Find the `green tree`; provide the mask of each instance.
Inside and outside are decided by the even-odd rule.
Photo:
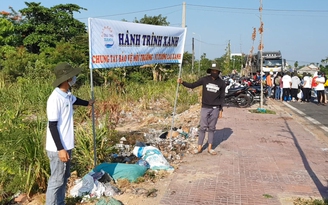
[[[10,82],[15,82],[16,78],[21,76],[25,76],[29,74],[26,73],[27,65],[31,63],[33,68],[34,63],[38,58],[39,57],[35,54],[30,53],[23,47],[17,47],[19,48],[14,48],[10,49],[10,47],[3,56],[4,59],[0,59],[1,66],[1,70],[6,76],[6,80]]]
[[[232,63],[231,61],[232,66],[232,70],[238,70],[236,71],[240,72],[244,62],[244,58],[243,56],[239,56],[234,55],[230,57],[232,58],[231,59]]]
[[[295,61],[294,66],[294,68],[298,68],[298,61]]]
[[[182,66],[191,66],[192,62],[192,54],[186,51],[185,53],[184,51],[183,57]]]
[[[22,41],[22,38],[16,30],[16,26],[22,24],[23,22],[21,15],[17,12],[11,7],[9,7],[10,11],[11,12],[4,11],[0,12],[0,38],[2,38],[3,42],[0,42],[0,46],[1,45],[3,45],[1,43],[5,43],[6,45],[13,46],[17,46],[21,45]]]
[[[80,12],[80,10],[87,10],[75,4],[62,4],[49,8],[42,6],[41,7],[41,3],[31,3],[25,2],[27,8],[20,10],[24,18],[24,23],[18,26],[17,30],[24,38],[23,43],[27,48],[29,52],[35,53],[39,54],[42,49],[46,49],[48,47],[55,47],[57,42],[62,41],[67,42],[76,37],[77,36],[81,36],[86,33],[85,24],[73,18],[73,12]]]
[[[223,75],[227,75],[231,73],[231,57],[230,59],[231,53],[230,46],[230,42],[229,42],[225,50],[227,52],[224,55],[224,61],[222,67],[222,73]]]
[[[12,44],[13,38],[14,27],[13,23],[8,20],[4,18],[0,18],[0,44],[1,46],[5,45],[9,45]]]
[[[139,20],[135,18],[134,22],[137,23],[149,24],[153,25],[168,26],[169,26],[170,23],[167,21],[167,17],[162,17],[162,15],[160,14],[157,16],[147,16],[145,13],[144,17]]]
[[[54,76],[50,71],[58,62],[65,61],[77,66],[84,68],[82,73],[86,78],[88,75],[88,35],[83,23],[73,18],[73,13],[83,9],[83,8],[73,4],[58,5],[51,8],[46,8],[37,3],[25,3],[28,7],[21,10],[23,17],[11,8],[11,12],[0,12],[0,23],[0,68],[3,72],[1,77],[13,82],[18,76],[35,78],[37,74],[43,78],[47,78]],[[38,73],[36,68],[45,69]],[[34,65],[38,59],[38,67]]]
[[[184,72],[189,74],[191,73],[195,73],[196,67],[195,69],[195,64],[193,69],[192,67],[192,54],[186,51],[185,53],[184,51],[182,63],[183,70]]]
[[[200,73],[201,71],[200,75],[202,75],[206,73],[207,69],[211,67],[213,62],[207,58],[206,57],[206,53],[204,53],[201,55],[201,59],[200,61],[201,65],[201,69]]]

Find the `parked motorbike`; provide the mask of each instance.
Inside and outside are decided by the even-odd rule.
[[[246,92],[248,96],[249,96],[251,100],[250,105],[252,105],[256,103],[260,103],[261,99],[261,86],[259,85],[255,85],[257,86],[251,86],[247,87],[247,88]],[[266,104],[267,94],[268,96],[268,91],[266,86],[263,86],[263,104]]]
[[[247,92],[247,87],[235,87],[237,88],[232,88],[228,89],[228,93],[226,93],[225,98],[225,104],[229,104],[232,103],[238,106],[239,107],[244,108],[250,106],[251,100],[251,98],[247,95],[246,90]]]

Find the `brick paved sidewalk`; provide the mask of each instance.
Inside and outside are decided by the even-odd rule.
[[[328,177],[328,146],[327,142],[315,136],[289,115],[283,113],[279,104],[274,105],[269,102],[270,109],[281,110],[276,114],[259,114],[251,113],[246,109],[232,107],[224,108],[223,119],[219,119],[215,136],[214,147],[220,154],[216,156],[209,155],[206,151],[197,155],[189,155],[185,157],[186,162],[181,164],[174,174],[171,182],[165,194],[161,200],[161,205],[196,205],[201,204],[222,205],[238,204],[253,205],[290,205],[296,197],[308,198],[317,198],[328,197],[327,181]]]

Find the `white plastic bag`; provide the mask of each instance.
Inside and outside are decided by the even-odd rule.
[[[303,98],[303,94],[302,90],[300,90],[297,95],[298,100],[299,99],[302,99]]]
[[[81,196],[90,196],[99,198],[103,195],[106,190],[106,187],[100,182],[96,180],[96,182],[93,177],[92,175],[86,174],[82,179],[82,180],[77,181],[76,185],[71,189],[70,194],[70,195],[74,197]]]
[[[78,195],[81,196],[86,195],[90,193],[91,193],[95,186],[93,177],[91,175],[87,174],[83,177],[82,182],[82,186],[78,191]]]
[[[174,168],[170,166],[170,165],[162,154],[156,147],[150,146],[141,147],[135,146],[134,151],[133,149],[133,154],[138,157],[143,159],[143,160],[147,161],[150,167],[150,169],[155,170],[173,170]]]

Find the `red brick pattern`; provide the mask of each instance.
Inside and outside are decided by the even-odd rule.
[[[175,172],[172,180],[164,196],[161,200],[161,205],[275,205],[286,204],[287,200],[292,205],[292,200],[301,197],[307,198],[311,197],[316,198],[328,197],[327,181],[328,177],[328,152],[321,148],[328,148],[328,144],[317,138],[305,129],[297,120],[282,112],[275,114],[259,114],[251,113],[246,109],[230,107],[224,109],[223,118],[218,121],[214,142],[214,149],[220,153],[213,157],[205,151],[197,155],[188,155],[184,158],[185,162]]]

